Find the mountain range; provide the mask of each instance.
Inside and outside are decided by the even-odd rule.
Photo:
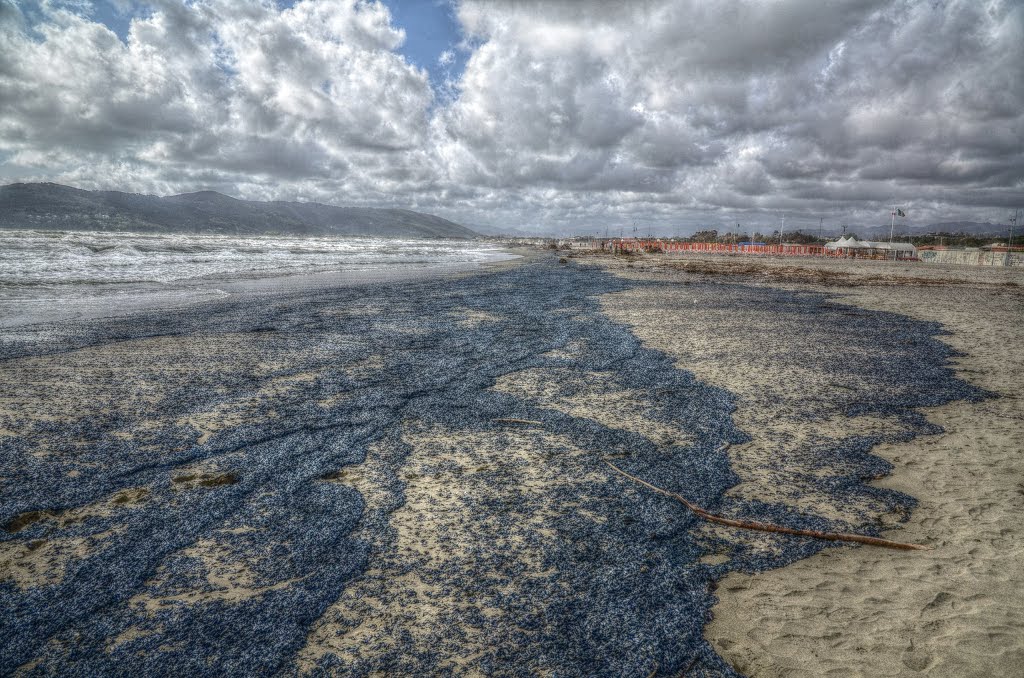
[[[957,221],[953,222],[943,222],[911,226],[901,226],[898,221],[895,226],[895,233],[902,234],[924,235],[929,234],[965,234],[977,236],[999,236],[1006,237],[1009,229],[1009,224],[996,224],[988,222]],[[861,229],[851,229],[868,236],[876,238],[883,236],[888,239],[890,231],[890,225],[882,225]]]
[[[157,232],[264,234],[338,235],[469,239],[478,237],[477,233],[456,223],[433,215],[402,209],[335,206],[309,202],[266,202],[237,199],[214,191],[205,191],[164,197],[115,191],[88,191],[52,183],[17,183],[0,187],[0,228]]]

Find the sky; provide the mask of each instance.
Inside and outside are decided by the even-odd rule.
[[[635,2],[563,0],[275,1],[269,0],[0,0],[0,182],[51,181],[84,188],[159,194],[215,189],[239,198],[316,201],[333,204],[406,207],[441,215],[472,227],[533,233],[590,234],[633,229],[671,235],[706,227],[775,230],[785,214],[786,229],[887,224],[894,204],[908,214],[900,226],[959,220],[1005,222],[1016,207],[1024,207],[1024,0],[639,0]]]

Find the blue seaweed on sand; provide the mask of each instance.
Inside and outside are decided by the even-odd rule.
[[[774,568],[828,547],[825,543],[779,535],[773,552],[756,551],[702,537],[699,520],[679,505],[610,473],[601,460],[612,457],[627,471],[685,495],[708,510],[799,527],[877,532],[876,513],[844,525],[776,503],[723,498],[737,481],[724,448],[749,439],[732,420],[734,396],[700,381],[601,313],[595,296],[643,285],[591,269],[544,261],[467,277],[285,294],[48,329],[46,342],[15,336],[0,343],[4,363],[147,338],[258,334],[266,356],[248,355],[250,363],[290,355],[289,374],[312,374],[282,394],[231,355],[202,354],[203,373],[185,384],[167,370],[164,398],[135,409],[92,407],[90,418],[56,417],[32,423],[31,434],[0,440],[1,542],[26,551],[54,541],[88,547],[52,581],[25,586],[11,579],[0,582],[0,670],[71,675],[333,673],[445,673],[470,627],[491,641],[469,653],[474,667],[487,674],[626,675],[735,675],[701,636],[714,600],[715,582],[729,571]],[[407,422],[491,436],[500,449],[510,430],[505,417],[541,422],[539,428],[589,453],[582,458],[552,447],[545,461],[561,475],[593,478],[583,492],[561,483],[543,497],[500,493],[465,499],[464,511],[504,524],[554,507],[548,527],[558,538],[530,541],[547,574],[526,578],[498,548],[474,553],[474,570],[430,571],[431,580],[465,594],[469,611],[436,618],[429,648],[396,632],[380,650],[351,663],[326,652],[312,667],[295,663],[318,619],[375,563],[401,564],[390,526],[391,515],[404,503],[402,469],[411,450],[401,433]],[[706,281],[689,286],[701,309],[767,309],[785,319],[795,341],[780,350],[805,351],[807,333],[814,333],[819,359],[865,386],[800,403],[799,417],[817,418],[827,411],[894,416],[902,423],[892,433],[824,442],[809,454],[845,472],[810,480],[832,496],[870,496],[887,511],[908,511],[914,499],[863,483],[891,469],[869,451],[876,443],[936,432],[914,408],[985,395],[953,376],[938,326],[888,314],[857,312],[824,296]],[[646,395],[645,416],[693,432],[692,440],[662,441],[492,388],[502,376],[533,369],[559,369],[566,394],[595,387]],[[364,461],[370,449],[385,450],[379,490],[386,499],[371,510],[355,487],[328,479]],[[211,409],[240,393],[252,393],[249,416],[202,439],[182,417]],[[234,598],[213,584],[196,544],[214,545],[223,562],[244,563],[246,595]],[[137,489],[121,510],[73,512]],[[162,413],[162,426],[132,428],[152,408]],[[726,548],[730,560],[716,565],[701,563],[702,556]],[[485,314],[488,322],[460,323],[467,312]],[[499,608],[500,616],[472,613],[478,607]],[[572,355],[556,353],[570,344],[581,347]],[[349,370],[362,360],[377,368]]]

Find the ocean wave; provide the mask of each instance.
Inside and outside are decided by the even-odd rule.
[[[99,232],[18,230],[0,232],[0,301],[33,294],[32,289],[51,295],[86,296],[112,286],[127,288],[172,284],[207,283],[215,279],[235,280],[337,271],[474,263],[501,257],[498,248],[475,242],[465,242],[328,236],[312,237],[290,236],[179,235]]]

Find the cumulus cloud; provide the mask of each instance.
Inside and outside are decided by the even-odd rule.
[[[246,197],[405,205],[441,213],[467,223],[584,231],[640,220],[671,230],[706,223],[773,223],[780,212],[816,225],[818,217],[878,223],[894,200],[920,220],[954,218],[999,219],[1024,197],[1024,8],[1013,0],[886,1],[874,0],[650,0],[644,3],[507,0],[463,0],[453,7],[464,32],[465,70],[437,96],[426,73],[400,56],[405,34],[381,2],[304,0],[288,7],[244,0],[159,0],[134,14],[124,41],[80,7],[46,1],[30,14],[0,0],[0,175],[7,179],[49,179],[96,187],[161,192],[214,188]]]
[[[737,211],[786,211],[816,222],[815,214],[880,219],[893,200],[922,208],[916,213],[938,218],[965,205],[1008,207],[1022,198],[1024,160],[1018,140],[1024,137],[1022,7],[1014,2],[893,3],[864,0],[824,3],[809,0],[630,3],[508,2],[477,0],[462,3],[459,14],[470,35],[481,43],[463,77],[461,98],[446,112],[450,143],[471,147],[473,153],[451,154],[468,162],[460,177],[497,186],[556,187],[592,204],[595,190],[606,192],[602,199],[630,205],[640,193],[648,214],[660,222],[681,213],[699,219],[734,218]],[[1002,218],[1004,209],[992,209],[992,218]],[[525,105],[505,105],[523,98]]]
[[[9,154],[8,164],[89,184],[108,184],[113,176],[135,190],[170,190],[198,188],[214,177],[216,186],[230,191],[236,184],[266,185],[255,194],[296,191],[328,193],[346,188],[385,187],[389,167],[401,172],[404,154],[419,152],[424,146],[433,94],[426,73],[408,64],[396,51],[405,37],[382,4],[358,2],[302,3],[281,11],[274,3],[224,0],[186,4],[175,0],[162,0],[132,20],[125,42],[102,24],[64,6],[45,4],[40,8],[43,20],[34,27],[10,4],[5,5],[0,46],[5,66],[0,67],[0,92],[5,103],[0,116],[0,144]]]

